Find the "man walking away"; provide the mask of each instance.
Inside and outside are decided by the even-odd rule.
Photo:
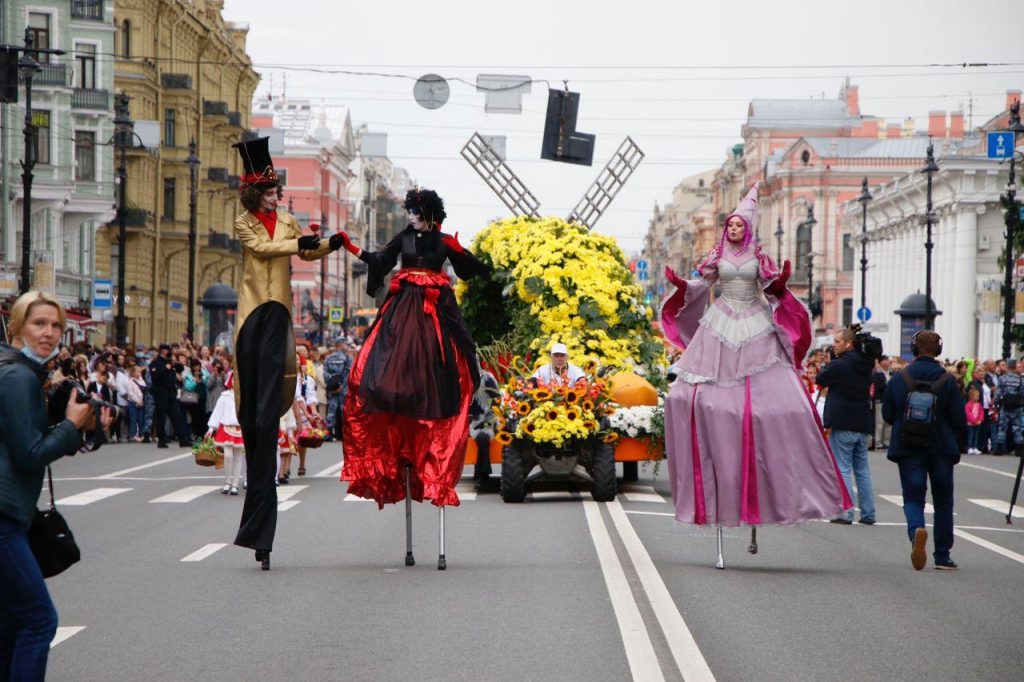
[[[942,345],[941,337],[931,330],[916,333],[911,348],[916,360],[891,378],[883,399],[883,418],[893,426],[888,458],[899,465],[904,511],[912,547],[911,562],[915,570],[921,570],[926,564],[927,533],[924,516],[925,497],[929,478],[931,482],[935,532],[933,557],[936,570],[955,570],[959,565],[949,557],[953,543],[953,467],[959,460],[966,438],[966,417],[964,400],[955,381],[935,359],[941,353]]]
[[[875,523],[875,507],[867,452],[868,434],[872,432],[870,390],[873,361],[864,355],[858,346],[855,333],[850,328],[843,328],[834,334],[834,359],[823,367],[817,375],[817,385],[828,389],[824,410],[823,425],[831,429],[830,444],[849,493],[853,493],[852,480],[857,482],[857,503],[860,510],[860,523],[870,525]],[[854,513],[852,509],[832,519],[833,523],[852,525]]]

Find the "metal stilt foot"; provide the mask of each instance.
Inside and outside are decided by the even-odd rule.
[[[753,555],[758,554],[757,531],[757,527],[755,526],[751,528],[751,539],[750,543],[748,547],[748,552]]]
[[[445,507],[441,506],[439,509],[439,554],[437,566],[438,570],[446,570],[445,543]]]
[[[411,488],[411,466],[406,464],[405,471],[405,495],[406,537],[406,547],[405,566],[415,566],[415,561],[413,554],[412,531],[412,511]]]
[[[717,533],[717,546],[718,552],[716,566],[717,569],[724,569],[723,544],[723,531],[721,526],[718,526]]]

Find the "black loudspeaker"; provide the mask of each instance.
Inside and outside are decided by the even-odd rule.
[[[17,49],[8,47],[0,47],[0,101],[7,103],[15,103],[18,101],[19,77],[18,62],[19,54]]]
[[[589,166],[593,163],[595,135],[583,133],[575,131],[580,97],[579,93],[562,90],[549,89],[549,96],[542,142],[541,158],[550,160]]]

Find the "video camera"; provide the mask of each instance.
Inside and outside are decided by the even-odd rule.
[[[853,324],[850,328],[854,335],[854,348],[873,361],[877,361],[884,354],[882,341],[868,332],[863,332],[860,324]]]

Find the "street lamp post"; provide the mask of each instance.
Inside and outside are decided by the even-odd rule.
[[[30,54],[33,49],[33,36],[27,27],[25,33],[25,49],[18,61],[18,69],[24,78],[26,95],[24,129],[24,149],[22,165],[23,202],[22,239],[22,257],[19,287],[21,294],[29,291],[31,287],[30,275],[31,259],[31,194],[33,178],[33,171],[36,160],[36,129],[32,117],[32,82],[34,74],[43,68]]]
[[[784,232],[782,225],[782,219],[780,215],[777,224],[777,228],[774,234],[777,241],[777,263],[781,268],[782,262],[782,243]]]
[[[1013,272],[1015,264],[1013,253],[1013,246],[1019,212],[1016,202],[1016,180],[1015,171],[1017,134],[1024,132],[1020,117],[1020,103],[1018,99],[1010,108],[1010,124],[1008,130],[1013,133],[1007,190],[1007,210],[1004,218],[1006,230],[1006,267],[1004,287],[1004,313],[1002,358],[1010,358],[1012,339],[1012,328],[1014,309]]]
[[[115,323],[115,344],[124,349],[126,341],[125,286],[127,251],[126,202],[127,188],[126,152],[134,134],[134,123],[129,114],[129,96],[123,92],[117,96],[116,114],[114,119],[115,131],[115,145],[120,151],[118,175],[120,189],[118,211],[118,242],[119,256],[117,302],[117,309]]]
[[[932,256],[933,244],[932,240],[933,208],[932,196],[933,176],[939,169],[935,161],[933,145],[930,140],[927,150],[926,165],[922,172],[926,174],[927,179],[926,200],[926,213],[925,217],[926,227],[926,240],[925,244],[926,252],[925,324],[926,330],[934,330],[934,320],[932,296]]]
[[[862,207],[862,235],[861,273],[861,308],[866,310],[866,285],[867,259],[866,255],[867,233],[867,205],[873,198],[868,188],[868,178],[865,176],[862,183],[862,193],[858,199]]]
[[[187,332],[188,338],[194,342],[195,320],[195,300],[196,284],[195,280],[197,229],[197,193],[198,171],[200,160],[196,154],[197,145],[193,136],[189,144],[189,154],[186,160],[190,171],[189,206],[189,222],[188,245],[189,250],[188,267],[188,299]]]
[[[318,329],[319,337],[319,345],[324,345],[324,341],[325,321],[324,322],[325,310],[324,300],[325,298],[325,282],[327,274],[327,258],[325,257],[320,260],[321,264],[320,283],[319,325]],[[320,234],[323,235],[326,230],[326,217],[321,212],[320,229]]]
[[[807,218],[803,223],[808,229],[808,247],[807,260],[808,290],[807,299],[808,307],[811,312],[812,318],[815,317],[814,310],[813,277],[813,262],[814,258],[813,247],[813,229],[817,222],[813,213],[813,203],[808,203]]]

